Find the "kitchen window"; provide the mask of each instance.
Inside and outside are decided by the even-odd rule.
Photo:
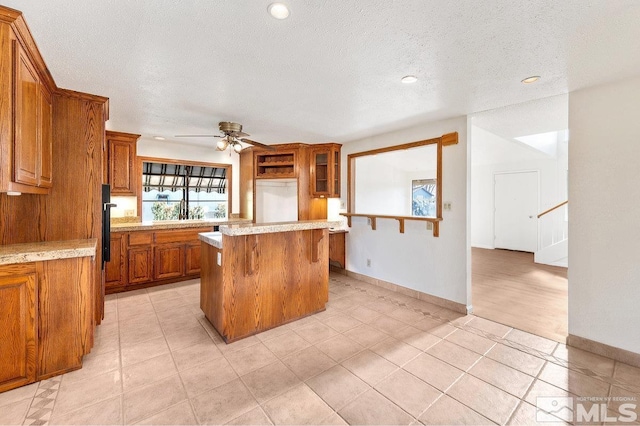
[[[182,161],[178,162],[161,159],[142,159],[142,221],[178,220],[185,219],[228,219],[230,202],[231,165],[223,164],[199,163]]]

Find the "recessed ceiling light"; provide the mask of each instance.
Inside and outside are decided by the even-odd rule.
[[[167,138],[160,136],[154,136],[153,139],[161,141],[165,140]]]
[[[531,76],[522,80],[521,82],[525,84],[530,84],[535,82],[539,80],[540,78],[540,76]]]
[[[416,76],[412,75],[408,75],[403,77],[402,76],[401,82],[405,84],[411,84],[417,82],[418,78]]]
[[[285,19],[289,17],[290,13],[290,12],[286,5],[282,3],[273,3],[268,6],[268,10],[271,15],[272,16],[277,19]]]

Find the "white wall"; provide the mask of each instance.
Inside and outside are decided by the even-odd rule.
[[[471,168],[471,242],[473,247],[494,248],[494,177],[496,173],[528,171],[539,171],[539,198],[538,213],[566,200],[566,172],[567,166],[566,143],[558,143],[558,153],[554,158],[513,141],[508,140],[473,125],[470,138],[472,147]],[[563,210],[559,210],[539,221],[541,238],[544,246],[552,240],[552,233],[557,231],[556,227],[565,227]],[[483,160],[476,161],[474,157],[477,151],[482,151]]]
[[[452,202],[452,210],[443,212],[439,238],[434,238],[423,222],[405,222],[405,234],[399,233],[397,220],[377,219],[377,230],[372,231],[364,218],[354,218],[347,239],[347,269],[352,271],[470,306],[470,273],[467,231],[468,227],[467,202],[468,169],[467,158],[467,117],[460,117],[421,125],[344,144],[342,148],[342,176],[346,177],[347,155],[353,153],[436,137],[443,134],[457,131],[459,135],[459,144],[443,148],[443,199]],[[347,180],[342,179],[342,201],[346,201]],[[366,266],[367,259],[371,259],[371,267]]]
[[[141,138],[137,144],[137,156],[152,157],[213,163],[224,164],[231,164],[232,168],[232,210],[227,213],[239,213],[239,155],[231,150],[220,151],[216,150],[214,141],[210,146],[198,145],[169,141],[159,141],[152,139]]]
[[[571,140],[569,148],[569,229],[571,237],[569,241],[569,333],[640,354],[640,308],[640,187],[638,181],[640,166],[640,77],[620,82],[577,91],[569,94],[569,125]]]

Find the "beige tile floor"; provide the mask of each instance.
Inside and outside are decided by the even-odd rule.
[[[0,424],[401,424],[535,424],[537,396],[608,397],[621,396],[640,399],[640,369],[617,362],[470,315],[463,316],[442,308],[340,275],[331,274],[329,302],[326,311],[228,345],[224,343],[199,310],[199,281],[190,281],[111,296],[107,299],[105,321],[97,328],[96,341],[81,370],[35,384],[0,394]],[[620,400],[608,403],[609,413],[616,413]]]

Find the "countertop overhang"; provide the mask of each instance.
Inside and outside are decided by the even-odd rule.
[[[306,221],[284,222],[256,224],[251,223],[220,226],[220,232],[214,232],[200,233],[198,238],[202,241],[219,249],[223,249],[223,235],[235,237],[233,236],[251,235],[271,233],[298,231],[317,229],[330,229],[341,225],[341,221],[313,220]]]
[[[126,232],[139,231],[160,230],[183,229],[209,227],[234,224],[242,224],[251,223],[251,219],[213,219],[209,220],[181,220],[163,221],[124,223],[111,224],[111,232]]]
[[[306,220],[305,221],[279,222],[255,224],[251,223],[227,225],[220,226],[220,231],[222,235],[234,236],[270,233],[308,230],[317,229],[328,229],[338,227],[343,223],[339,221],[315,220]]]
[[[43,261],[81,257],[96,256],[97,239],[79,239],[77,240],[72,240],[15,244],[0,246],[0,265],[16,264]]]

